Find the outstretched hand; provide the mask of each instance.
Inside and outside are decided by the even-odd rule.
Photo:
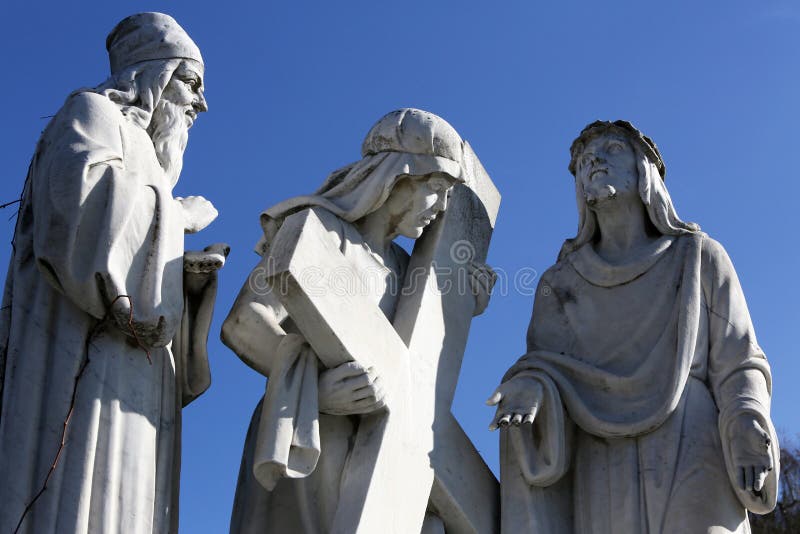
[[[752,414],[745,413],[737,417],[728,428],[728,437],[732,457],[731,459],[738,478],[739,489],[759,495],[763,488],[768,474],[774,467],[771,451],[771,438],[769,434]]]
[[[490,406],[497,406],[496,414],[489,427],[491,431],[511,425],[532,424],[541,406],[544,396],[544,389],[538,380],[525,376],[517,376],[500,385],[486,402]]]
[[[184,254],[184,271],[192,273],[212,273],[222,268],[230,251],[230,246],[224,243],[215,243],[204,248],[204,251],[186,251]]]
[[[202,251],[188,251],[184,252],[184,288],[186,293],[190,295],[201,292],[208,282],[216,280],[217,271],[225,265],[226,258],[230,251],[230,247],[224,243],[217,243],[207,247]]]

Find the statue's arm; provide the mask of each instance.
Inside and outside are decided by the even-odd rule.
[[[753,326],[741,286],[730,259],[720,244],[705,237],[702,258],[702,281],[709,327],[709,377],[715,399],[722,412],[729,404],[746,398],[762,404],[766,417],[769,413],[771,392],[771,372],[765,356],[757,342]]]
[[[184,299],[183,315],[180,326],[173,339],[171,348],[175,360],[176,378],[180,388],[182,403],[184,407],[202,394],[210,386],[211,378],[208,356],[207,343],[217,291],[218,270],[223,266],[229,250],[228,246],[220,243],[208,247],[201,253],[187,253],[184,257],[184,272],[183,277]]]
[[[139,340],[149,346],[162,346],[168,344],[180,321],[182,308],[172,299],[153,298],[151,286],[160,280],[166,265],[160,262],[148,262],[141,259],[163,257],[161,248],[172,245],[168,240],[159,239],[156,229],[162,212],[174,208],[160,204],[155,190],[126,165],[127,152],[121,133],[123,118],[115,104],[95,93],[80,93],[70,97],[47,128],[38,146],[29,175],[29,194],[22,204],[34,212],[20,223],[32,225],[34,255],[37,266],[45,279],[76,306],[97,319],[103,319],[111,309],[122,333],[132,335],[129,323],[132,319]]]
[[[538,286],[527,336],[527,352],[506,374],[501,384],[486,403],[499,406],[489,429],[501,428],[504,445],[501,454],[502,469],[507,473],[510,467],[530,485],[542,487],[550,486],[560,480],[569,468],[573,425],[566,412],[559,391],[552,379],[536,365],[537,351],[543,348],[551,349],[563,341],[564,331],[558,327],[561,304],[551,290],[551,283],[548,270],[541,278]]]
[[[266,285],[264,259],[253,270],[241,290],[222,327],[221,336],[223,343],[236,353],[243,362],[261,374],[269,377],[272,367],[272,359],[277,353],[277,348],[286,333],[280,323],[287,317],[287,313]]]
[[[728,255],[716,241],[706,238],[703,245],[702,262],[702,282],[707,311],[709,330],[709,379],[711,390],[720,411],[719,426],[725,460],[732,485],[742,504],[755,513],[767,513],[774,507],[777,497],[777,479],[779,452],[776,434],[770,418],[771,390],[771,372],[764,353],[758,345],[741,286]]]

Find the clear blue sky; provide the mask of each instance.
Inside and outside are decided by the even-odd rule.
[[[196,40],[206,58],[206,83],[210,112],[201,116],[192,131],[177,195],[201,194],[214,202],[221,215],[210,228],[186,240],[193,249],[221,240],[233,246],[222,274],[210,347],[213,387],[184,411],[181,533],[226,533],[246,426],[265,382],[219,342],[217,331],[256,258],[252,248],[260,234],[258,212],[284,198],[313,191],[330,171],[357,159],[364,134],[381,115],[398,107],[419,107],[442,115],[471,143],[504,196],[489,257],[490,263],[509,273],[528,267],[542,273],[554,260],[564,238],[572,236],[577,226],[573,181],[567,170],[569,144],[588,121],[623,118],[635,123],[658,143],[667,165],[667,183],[681,217],[697,222],[729,250],[744,288],[760,341],[774,369],[774,423],[789,436],[800,432],[797,344],[800,258],[797,222],[800,171],[795,160],[800,109],[800,4],[792,0],[643,2],[639,1],[573,2],[511,1],[297,2],[9,2],[4,7],[0,47],[4,56],[0,100],[5,106],[0,138],[0,201],[17,198],[39,133],[72,89],[102,82],[108,74],[105,34],[125,15],[154,9],[172,14]],[[507,368],[522,353],[532,302],[531,295],[512,291],[495,297],[486,314],[474,321],[453,411],[490,465],[497,468],[497,436],[485,430],[493,411],[482,404]],[[14,222],[0,223],[0,239],[10,242]],[[6,265],[11,246],[0,247],[0,264]]]

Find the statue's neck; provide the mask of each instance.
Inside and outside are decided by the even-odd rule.
[[[361,235],[364,241],[370,248],[374,252],[386,260],[389,256],[393,239],[397,235],[394,231],[396,224],[380,210],[370,214],[355,222],[354,224]]]
[[[657,238],[648,231],[648,216],[645,208],[641,201],[629,202],[610,200],[608,205],[593,210],[597,220],[599,237],[593,245],[596,252],[599,256],[609,262],[615,263],[624,261],[637,253],[640,249],[649,245]]]

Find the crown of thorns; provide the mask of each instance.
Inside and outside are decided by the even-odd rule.
[[[577,161],[585,146],[591,139],[611,131],[620,133],[642,150],[656,166],[662,179],[665,179],[666,170],[665,165],[656,144],[628,121],[618,120],[616,121],[595,121],[585,127],[573,142],[570,148],[571,159],[568,168],[571,174],[576,175],[576,169]]]

